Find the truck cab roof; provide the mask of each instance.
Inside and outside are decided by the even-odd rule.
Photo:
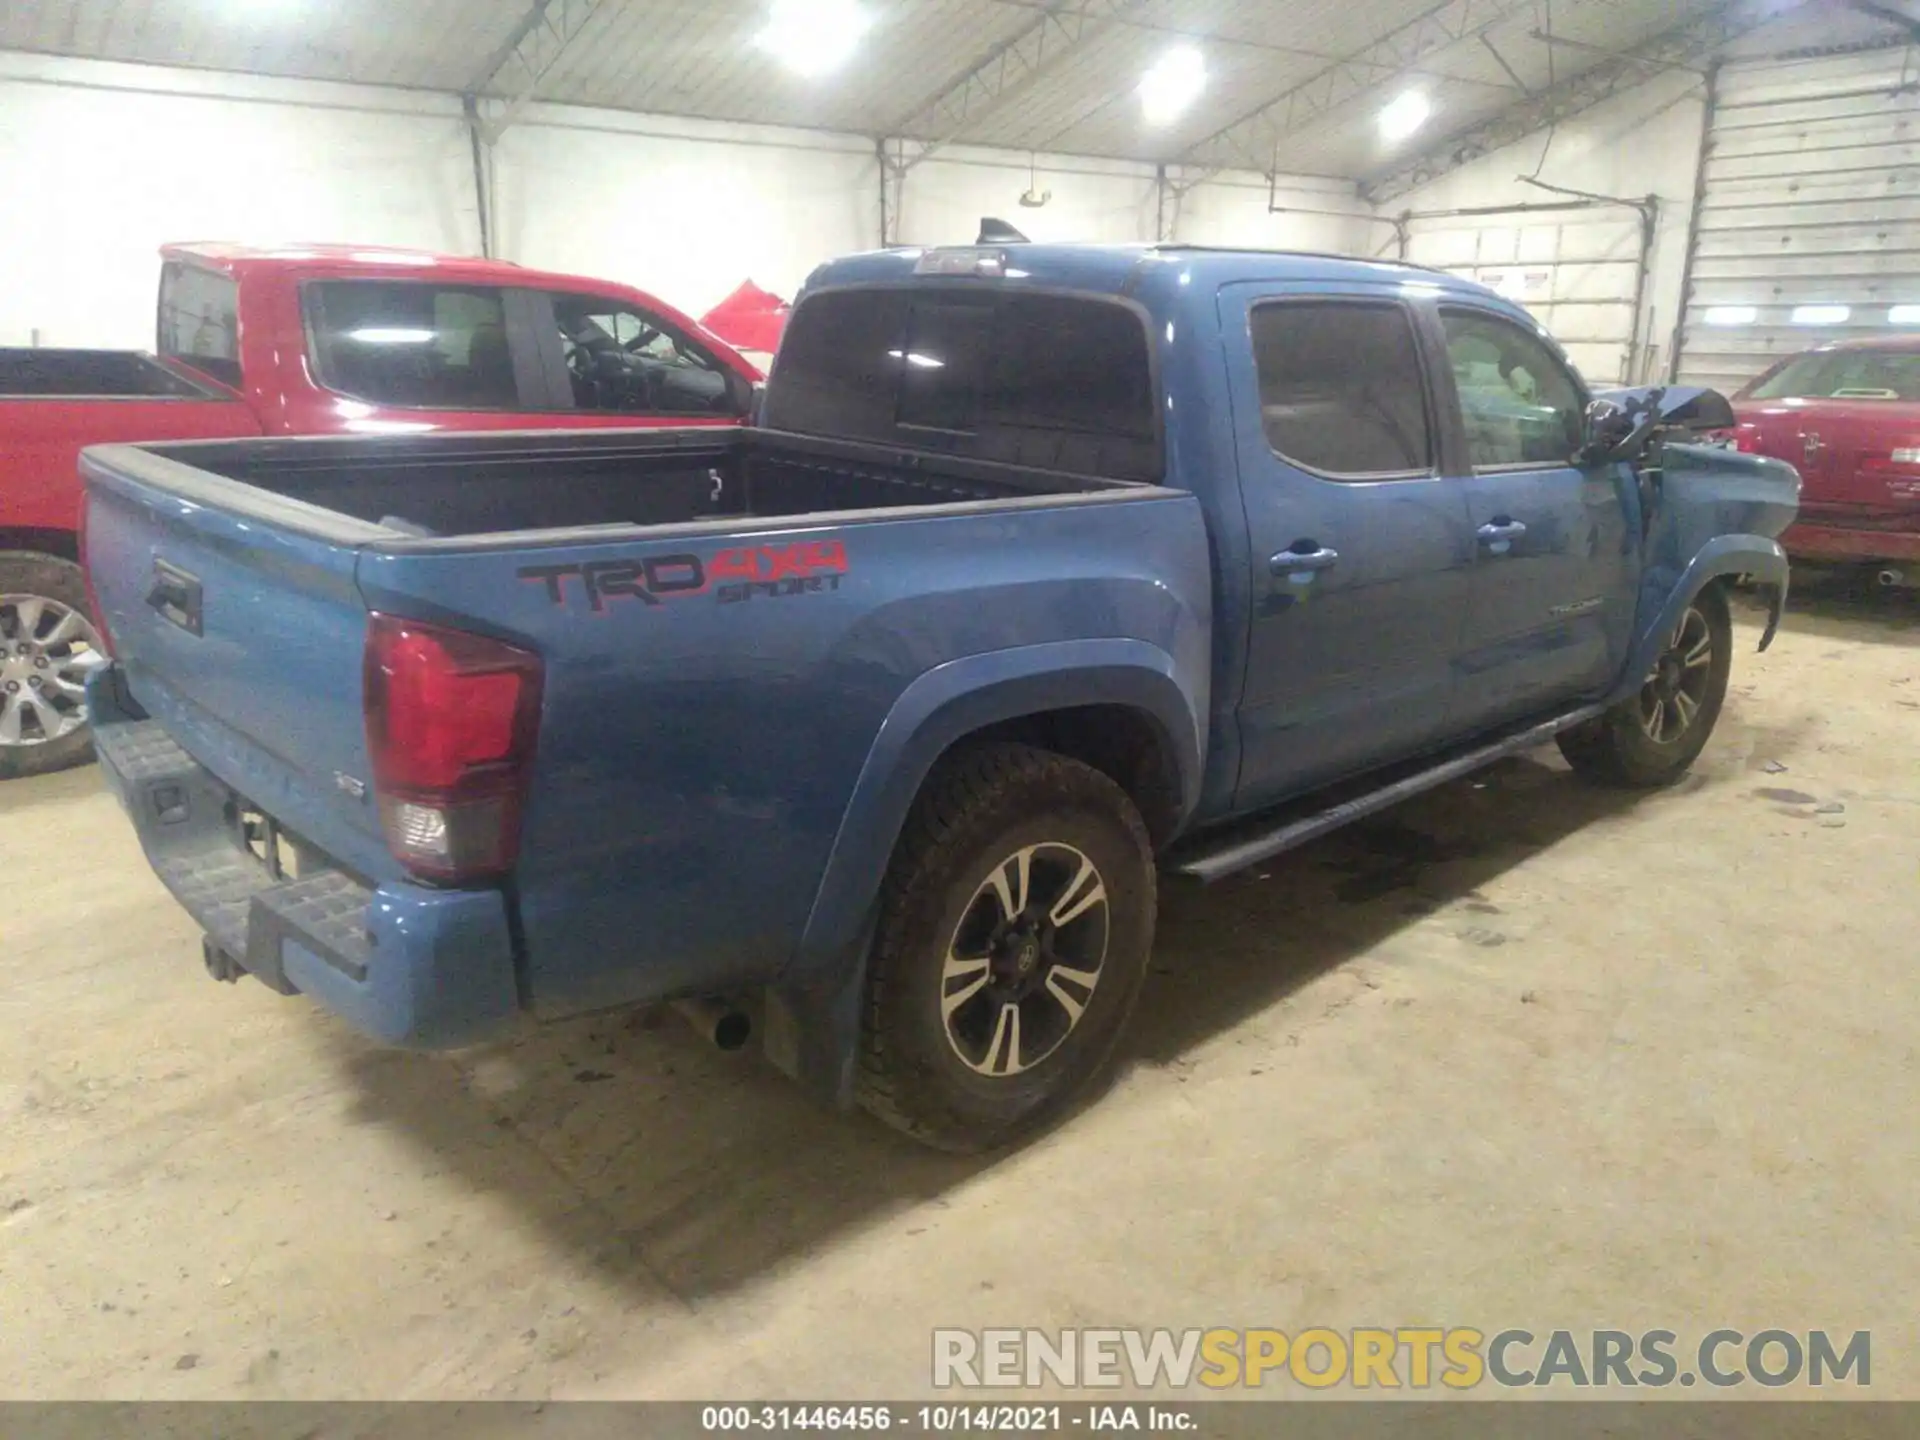
[[[1446,272],[1398,261],[1373,260],[1317,252],[1223,248],[1171,243],[1094,244],[1017,242],[935,247],[898,247],[844,257],[818,267],[807,281],[807,290],[850,284],[897,282],[927,272],[925,265],[940,263],[926,257],[1001,256],[1001,277],[1090,292],[1122,293],[1137,289],[1152,266],[1177,267],[1188,283],[1207,289],[1243,281],[1319,283],[1346,280],[1374,284],[1400,282],[1508,303],[1487,287]]]

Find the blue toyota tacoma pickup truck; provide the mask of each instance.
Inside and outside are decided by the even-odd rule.
[[[1683,441],[1728,417],[1712,392],[1590,393],[1527,314],[1475,284],[1414,268],[1310,255],[1016,244],[864,254],[821,267],[799,298],[752,429],[262,440],[90,449],[84,549],[114,662],[91,682],[100,756],[158,874],[205,929],[208,968],[314,998],[381,1040],[433,1047],[471,1042],[520,1018],[671,999],[732,1041],[755,1013],[768,1056],[811,1087],[946,1148],[989,1147],[1055,1114],[1111,1056],[1149,961],[1159,869],[1213,878],[1492,759],[1555,738],[1577,772],[1607,782],[1656,786],[1687,769],[1717,719],[1733,658],[1726,585],[1746,576],[1782,605],[1799,478],[1780,462]]]

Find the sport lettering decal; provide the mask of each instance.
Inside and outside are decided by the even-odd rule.
[[[849,568],[842,541],[805,541],[791,545],[729,548],[705,555],[686,553],[649,556],[633,560],[611,560],[524,567],[516,572],[522,581],[543,583],[550,603],[566,607],[582,596],[591,612],[605,613],[611,601],[636,601],[647,606],[712,594],[720,604],[742,603],[757,598],[782,598],[835,591]]]

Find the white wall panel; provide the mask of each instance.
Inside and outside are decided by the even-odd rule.
[[[789,298],[814,265],[831,256],[874,246],[879,233],[878,162],[870,143],[852,137],[544,106],[505,133],[494,153],[496,252],[530,266],[626,281],[698,315],[747,279]]]
[[[1521,304],[1556,337],[1589,383],[1601,387],[1640,378],[1632,370],[1636,290],[1643,262],[1643,226],[1638,212],[1617,206],[1578,210],[1409,220],[1406,259],[1485,283]]]
[[[1392,232],[1369,222],[1370,211],[1352,183],[1313,177],[1285,177],[1271,189],[1263,176],[1230,172],[1193,188],[1179,206],[1177,238],[1194,244],[1301,250],[1359,255],[1371,255]]]
[[[248,242],[341,239],[459,251],[474,249],[477,235],[468,144],[456,100],[407,92],[287,81],[273,82],[0,52],[0,313],[0,343],[50,345],[152,346],[158,245],[175,239],[225,239]]]
[[[1641,350],[1629,363],[1624,342],[1633,328],[1631,304],[1640,249],[1639,219],[1631,210],[1513,213],[1413,222],[1408,259],[1468,274],[1477,269],[1552,268],[1550,294],[1523,302],[1563,341],[1589,380],[1600,385],[1624,378],[1665,377],[1679,306],[1697,165],[1704,88],[1701,76],[1669,71],[1558,127],[1481,158],[1382,208],[1381,214],[1536,204],[1564,199],[1522,181],[1524,175],[1572,189],[1620,197],[1657,196],[1659,209],[1639,322]]]
[[[1154,173],[1149,166],[1041,155],[1030,163],[1025,155],[958,147],[941,151],[909,172],[904,191],[898,236],[906,244],[965,244],[975,239],[980,218],[989,214],[1005,220],[1036,241],[1126,242],[1152,238],[1155,219]],[[1034,185],[1052,197],[1040,208],[1022,208],[1018,198]]]
[[[341,241],[477,254],[480,238],[469,137],[454,96],[0,52],[0,194],[8,198],[0,235],[0,344],[150,346],[158,245],[171,240]],[[819,261],[876,244],[880,233],[878,161],[865,137],[564,107],[532,106],[500,140],[491,158],[494,253],[529,265],[629,281],[697,314],[746,279],[789,296]],[[1129,242],[1155,239],[1158,202],[1150,165],[953,147],[913,169],[906,184],[900,234],[910,243],[970,243],[982,215],[1000,215],[1037,240]],[[1285,180],[1272,194],[1261,177],[1226,171],[1189,191],[1179,209],[1175,237],[1195,243],[1364,253],[1379,233],[1362,220],[1299,211],[1367,212],[1348,183],[1318,179]],[[1018,197],[1035,182],[1052,197],[1042,208],[1021,208]]]

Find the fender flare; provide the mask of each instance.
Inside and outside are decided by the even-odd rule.
[[[837,954],[855,933],[875,897],[908,812],[936,761],[958,740],[988,726],[1047,711],[1098,704],[1122,705],[1141,711],[1157,725],[1175,760],[1182,820],[1198,801],[1204,723],[1179,685],[1173,656],[1146,641],[1117,638],[1058,642],[979,654],[950,661],[921,675],[899,696],[879,729],[848,802],[793,963],[804,972],[810,959]]]
[[[1749,575],[1770,592],[1770,615],[1757,649],[1765,652],[1777,634],[1789,588],[1790,564],[1778,541],[1758,535],[1733,534],[1714,537],[1701,547],[1667,591],[1652,619],[1640,629],[1618,682],[1602,703],[1613,704],[1635,693],[1653,667],[1665,638],[1670,635],[1687,607],[1708,583],[1728,575]],[[1648,610],[1648,594],[1643,590],[1642,613]]]
[[[938,759],[959,739],[992,725],[1050,711],[1100,703],[1137,709],[1158,727],[1175,762],[1182,824],[1198,802],[1202,774],[1207,676],[1199,677],[1200,694],[1190,697],[1179,682],[1180,669],[1169,653],[1145,641],[1113,638],[1065,641],[978,654],[947,662],[921,675],[899,696],[879,729],[846,807],[799,945],[767,992],[766,1041],[768,1058],[821,1098],[844,1107],[851,1102],[861,1000],[880,886],[909,811]]]

